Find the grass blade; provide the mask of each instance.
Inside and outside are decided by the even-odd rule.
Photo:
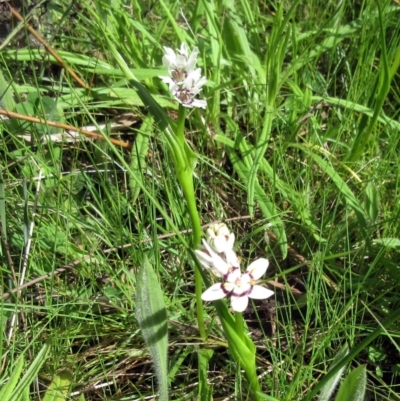
[[[141,178],[144,172],[146,165],[146,157],[149,145],[149,140],[153,125],[153,118],[146,117],[137,133],[134,147],[132,153],[131,170],[136,179],[130,178],[130,187],[132,191],[132,205],[136,202],[138,196],[139,196],[142,186],[138,184],[137,180]]]
[[[366,235],[367,224],[364,212],[361,206],[353,193],[349,187],[345,182],[330,164],[321,157],[313,152],[313,150],[301,145],[292,144],[288,146],[297,148],[302,150],[309,154],[314,160],[321,168],[331,179],[345,199],[347,204],[353,209],[356,215],[360,228],[364,234],[364,238],[368,245],[369,241],[367,234]]]
[[[50,350],[50,346],[49,343],[46,343],[41,350],[37,356],[31,364],[26,372],[15,388],[9,401],[19,401],[24,394],[29,388],[30,385],[36,377],[39,371],[45,362],[48,354]]]
[[[18,359],[13,371],[8,382],[4,385],[0,391],[0,400],[5,401],[11,400],[10,399],[13,391],[17,384],[17,383],[22,371],[24,363],[24,358],[22,354]]]
[[[274,204],[257,181],[255,183],[255,199],[260,207],[261,211],[271,224],[271,231],[277,236],[280,249],[283,258],[285,259],[287,255],[287,240],[282,220],[280,219],[278,211],[276,209]],[[231,161],[242,182],[247,182],[249,173],[249,169],[245,165],[240,159],[234,150],[228,148],[227,150]]]
[[[386,47],[385,32],[382,19],[382,12],[380,3],[377,3],[379,13],[380,31],[381,66],[380,67],[380,87],[376,99],[374,109],[374,113],[368,126],[364,130],[362,126],[355,139],[350,153],[347,161],[352,161],[357,160],[362,153],[378,120],[378,118],[390,89],[390,72]]]

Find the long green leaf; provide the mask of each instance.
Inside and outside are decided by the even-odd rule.
[[[136,301],[136,315],[144,338],[148,347],[153,363],[158,383],[160,397],[158,398],[162,401],[168,401],[168,372],[167,361],[168,343],[167,320],[167,315],[163,292],[162,291],[157,276],[152,267],[146,255],[145,254],[143,262],[138,274]]]
[[[56,374],[56,376],[51,383],[44,396],[43,401],[64,401],[70,398],[68,396],[73,376],[71,372],[67,370],[65,370]]]
[[[5,184],[3,176],[1,169],[0,170],[0,223],[2,226],[3,232],[2,230],[4,236],[3,240],[5,241],[9,240],[7,238],[7,228],[6,211],[6,207],[5,188]],[[3,345],[0,345],[0,351],[2,346]]]
[[[362,365],[351,371],[342,384],[334,401],[365,401],[366,383],[366,365]]]

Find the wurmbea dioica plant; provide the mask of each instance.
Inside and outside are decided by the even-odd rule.
[[[248,266],[245,273],[241,273],[239,260],[233,249],[235,237],[224,224],[210,226],[206,233],[206,238],[201,249],[196,251],[201,266],[212,271],[216,276],[221,278],[222,282],[213,285],[202,294],[202,286],[203,280],[208,281],[207,277],[196,264],[195,271],[196,307],[200,336],[206,340],[202,299],[206,301],[215,301],[215,306],[221,322],[232,355],[245,371],[254,399],[258,401],[262,399],[258,393],[261,389],[257,377],[255,358],[256,350],[255,346],[244,330],[245,327],[242,312],[246,309],[250,298],[263,299],[273,295],[271,291],[257,284],[257,280],[264,274],[268,266],[268,261],[264,259],[259,259]],[[197,210],[195,193],[193,183],[193,175],[196,157],[186,141],[184,133],[184,125],[187,108],[206,108],[207,104],[205,100],[196,98],[200,93],[207,80],[201,74],[201,68],[196,68],[198,49],[196,48],[190,53],[188,47],[183,43],[177,53],[168,47],[164,47],[163,65],[167,68],[169,76],[160,76],[161,80],[167,84],[170,92],[179,103],[178,120],[176,125],[170,124],[164,131],[174,162],[176,172],[186,200],[193,227],[193,249],[199,248],[202,233],[199,215]],[[208,362],[212,354],[207,350],[199,349],[199,365],[204,367]],[[226,296],[230,296],[232,309],[236,312],[235,317],[230,313],[225,303],[218,300]],[[200,385],[207,386],[206,381],[200,371]]]
[[[244,323],[242,314],[248,307],[249,299],[266,299],[273,295],[272,291],[256,283],[264,275],[269,265],[269,261],[263,257],[252,262],[242,274],[240,268],[240,261],[233,249],[235,237],[229,230],[225,224],[213,224],[207,229],[206,238],[195,252],[203,268],[211,271],[223,281],[212,285],[202,294],[202,301],[215,301],[230,296],[232,309],[236,312],[235,317],[235,328],[237,336],[232,335],[222,317],[220,316],[230,348],[251,356],[248,360],[241,358],[237,358],[245,370],[256,400],[259,399],[257,393],[260,389],[256,376],[255,355],[255,348],[251,341],[244,333]]]

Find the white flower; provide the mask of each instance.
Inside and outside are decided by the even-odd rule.
[[[202,294],[202,299],[205,301],[212,301],[221,299],[231,294],[231,306],[234,311],[239,312],[244,312],[248,306],[249,298],[256,299],[266,299],[273,295],[274,292],[260,285],[257,285],[256,282],[267,270],[269,264],[268,259],[260,258],[249,265],[244,274],[240,273],[240,267],[228,267],[225,274],[221,274],[225,281],[221,283],[214,284]],[[219,260],[216,266],[214,263],[214,268],[221,267],[223,266]],[[219,273],[225,271],[224,267]],[[217,261],[214,257],[213,262]]]
[[[205,269],[211,269],[214,274],[219,277],[225,276],[233,266],[239,266],[239,261],[236,255],[233,250],[226,249],[223,253],[219,254],[211,247],[207,241],[203,239],[202,242],[202,246],[200,250],[195,250],[196,255],[197,255],[200,262]]]
[[[234,245],[235,237],[234,233],[231,233],[225,223],[216,223],[218,224],[213,224],[207,229],[206,234],[206,239],[211,248],[218,253],[221,253],[228,249],[232,250]]]
[[[180,50],[177,50],[180,54],[175,53],[171,48],[164,47],[166,54],[162,57],[163,64],[168,70],[172,77],[175,82],[182,82],[194,69],[197,59],[198,52],[198,48],[195,47],[189,57],[188,49],[185,43],[182,43]]]
[[[166,53],[163,57],[163,64],[167,69],[170,75],[169,77],[160,76],[159,78],[164,82],[168,84],[170,91],[173,95],[183,106],[191,108],[192,107],[206,108],[207,102],[204,100],[195,99],[195,96],[199,94],[207,80],[206,78],[201,76],[201,68],[195,69],[195,65],[197,60],[198,50],[196,46],[190,55],[189,54],[188,49],[185,43],[182,43],[180,50],[177,50],[178,54],[174,52],[171,48],[163,47]]]

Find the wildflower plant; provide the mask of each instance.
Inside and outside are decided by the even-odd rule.
[[[248,307],[249,299],[267,299],[275,293],[259,284],[258,280],[264,275],[269,265],[269,261],[263,257],[252,262],[242,274],[240,267],[240,259],[233,250],[235,235],[231,233],[225,224],[213,224],[207,229],[206,238],[195,252],[203,268],[210,271],[222,281],[210,286],[201,296],[203,301],[216,301],[230,296],[232,309],[235,313],[235,332],[232,332],[231,328],[221,316],[221,312],[217,306],[229,345],[234,357],[237,351],[236,359],[245,370],[255,398],[258,399],[257,393],[260,389],[255,370],[255,347],[245,332],[245,327],[242,314]],[[246,354],[248,355],[248,359],[241,358]]]
[[[194,266],[196,309],[197,319],[200,337],[206,342],[207,336],[204,320],[203,300],[212,300],[223,328],[231,355],[241,368],[245,371],[253,397],[257,401],[262,399],[260,395],[261,388],[257,378],[256,365],[256,347],[245,331],[245,326],[242,313],[237,311],[246,309],[249,298],[266,298],[273,293],[255,283],[266,270],[268,263],[264,260],[252,262],[244,274],[240,273],[240,265],[239,260],[233,249],[235,237],[224,225],[214,225],[207,230],[206,240],[202,242],[201,253],[196,252],[198,258]],[[199,50],[195,47],[191,53],[185,43],[176,52],[167,47],[164,48],[163,64],[167,69],[169,75],[159,77],[167,85],[172,95],[179,103],[177,122],[172,121],[165,111],[154,99],[148,91],[136,78],[125,62],[119,55],[112,42],[106,38],[108,44],[121,68],[154,118],[165,139],[171,154],[178,180],[185,198],[192,225],[192,249],[196,251],[200,247],[202,232],[199,214],[197,208],[193,179],[197,158],[187,142],[184,133],[186,113],[186,108],[198,108],[205,109],[207,105],[206,100],[198,98],[207,80],[201,74],[201,68],[195,68]],[[208,363],[213,353],[212,349],[200,348],[198,352],[199,372],[199,399],[209,399],[209,388],[204,368]],[[209,289],[203,293],[203,281],[208,287],[209,279],[201,267],[210,269],[218,277],[222,278],[222,283],[212,285]],[[230,312],[226,304],[221,299],[223,295],[230,296],[235,315]],[[221,260],[226,264],[223,268]]]

